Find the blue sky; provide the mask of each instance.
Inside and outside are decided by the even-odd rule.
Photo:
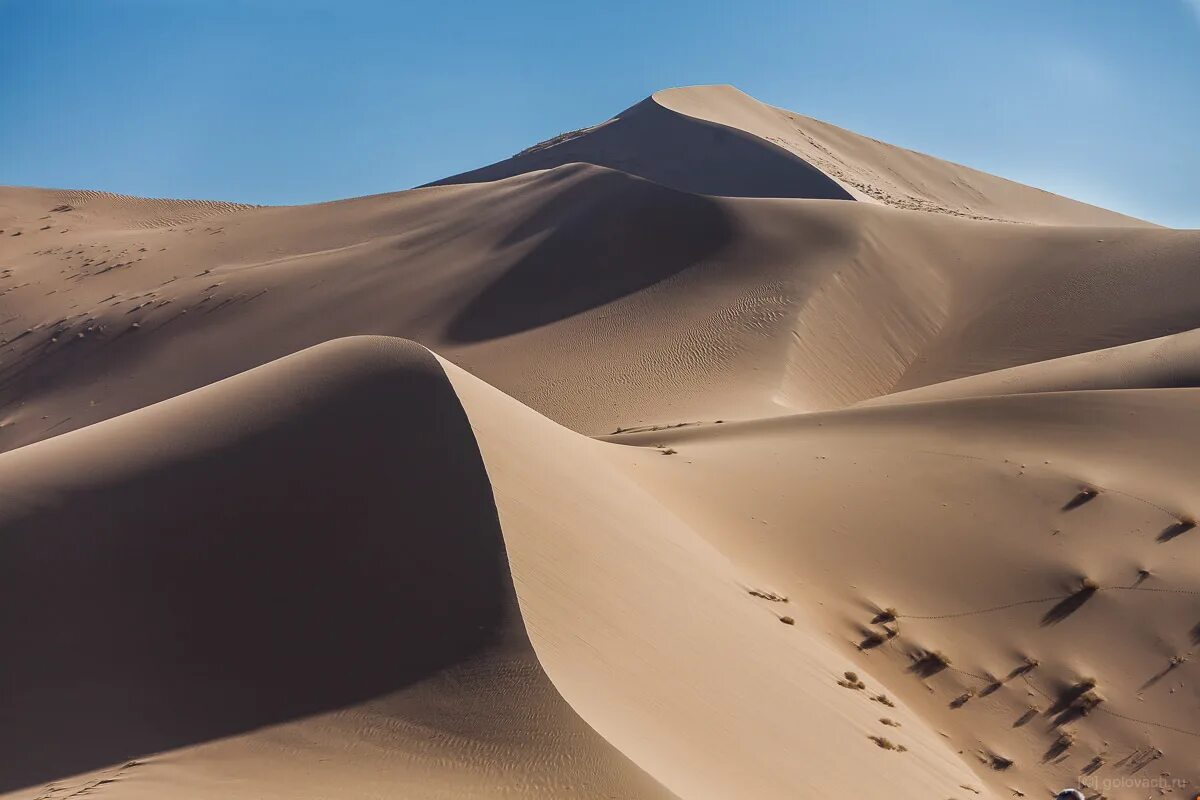
[[[377,2],[285,0],[0,0],[0,183],[98,189],[151,196],[196,197],[267,203],[299,203],[401,189],[497,160],[541,139],[607,118],[659,88],[700,83],[731,83],[762,100],[888,141],[1169,225],[1200,229],[1200,0],[846,0],[736,3],[701,0],[661,2]]]

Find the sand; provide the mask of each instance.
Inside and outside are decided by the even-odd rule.
[[[24,798],[375,797],[1043,797],[1067,785],[1112,798],[1193,793],[1200,777],[1194,651],[1200,641],[1197,425],[1200,232],[1170,230],[876,141],[760,103],[727,86],[661,91],[606,122],[541,143],[509,160],[414,190],[310,206],[269,208],[18,187],[0,189],[0,539],[5,700],[0,706],[0,795]]]

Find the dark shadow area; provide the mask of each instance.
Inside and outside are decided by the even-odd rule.
[[[1190,639],[1193,645],[1200,645],[1200,623],[1197,623],[1189,632]]]
[[[940,653],[928,651],[920,654],[909,668],[909,671],[923,678],[928,678],[936,675],[945,670],[949,665],[949,659]]]
[[[981,689],[979,693],[982,698],[990,695],[1001,689],[1004,683],[994,680],[993,681]]]
[[[1059,727],[1078,720],[1087,715],[1104,700],[1095,690],[1095,682],[1089,679],[1060,689],[1056,700],[1046,712],[1046,716],[1053,717],[1052,726]]]
[[[871,620],[872,624],[878,624],[891,623],[896,621],[898,615],[895,609],[888,608],[886,609],[879,610]]]
[[[974,697],[974,692],[969,691],[962,694],[950,701],[949,707],[953,709],[958,709],[962,707]]]
[[[1098,587],[1091,585],[1087,585],[1059,602],[1043,615],[1041,622],[1042,626],[1054,625],[1063,621],[1080,609],[1083,605],[1097,593]]]
[[[857,646],[859,650],[869,650],[878,647],[888,641],[881,633],[863,628],[860,628],[860,632],[863,637],[860,641]]]
[[[1073,738],[1070,734],[1064,733],[1059,736],[1044,753],[1042,759],[1043,763],[1049,762],[1064,756],[1068,751],[1074,742]]]
[[[1088,712],[1088,708],[1081,705],[1074,705],[1060,712],[1053,720],[1052,723],[1053,727],[1060,727],[1079,720],[1083,718]]]
[[[1185,659],[1177,656],[1170,659],[1167,665],[1157,673],[1153,675],[1148,679],[1139,687],[1139,691],[1142,691],[1153,686],[1171,673],[1184,663]]]
[[[1162,750],[1151,745],[1139,747],[1135,750],[1120,760],[1114,763],[1115,767],[1123,768],[1130,775],[1136,774],[1162,756]]]
[[[0,511],[0,566],[3,705],[0,709],[0,792],[346,705],[397,690],[496,643],[516,606],[490,484],[464,411],[436,361],[423,351],[403,368],[355,349],[342,347],[333,361],[305,361],[305,369],[270,367],[201,391],[123,418],[0,457],[0,480],[34,502],[8,503]]]
[[[1080,771],[1082,775],[1091,775],[1098,771],[1103,766],[1105,762],[1104,758],[1099,755],[1095,755]]]
[[[1191,520],[1180,520],[1165,528],[1157,537],[1157,541],[1162,542],[1167,542],[1195,528],[1197,524]]]
[[[506,237],[501,245],[521,254],[450,322],[446,335],[458,342],[482,341],[536,328],[609,303],[661,282],[715,255],[734,238],[733,222],[719,203],[707,197],[685,194],[619,173],[581,169],[557,178],[563,185],[554,189],[552,198],[533,212]]]
[[[1055,701],[1046,712],[1049,717],[1060,713],[1074,704],[1088,692],[1094,689],[1095,683],[1090,680],[1086,680],[1075,684],[1068,685],[1060,689]]]
[[[1013,723],[1012,727],[1021,727],[1027,724],[1035,718],[1038,712],[1035,708],[1030,708],[1025,712]]]
[[[989,755],[988,764],[991,769],[998,771],[1003,771],[1007,770],[1013,766],[1015,762],[1010,759],[993,753]]]
[[[1006,680],[1010,680],[1014,678],[1028,674],[1040,665],[1036,659],[1026,657],[1023,662],[1012,670],[1007,676]]]
[[[1098,490],[1089,487],[1081,490],[1062,507],[1063,512],[1075,509],[1095,499],[1099,494]]]
[[[586,163],[618,170],[683,192],[730,197],[779,197],[854,200],[850,194],[830,177],[786,149],[738,129],[676,113],[648,98],[603,124],[551,139],[501,162],[440,180],[429,186],[487,182],[573,163]]]

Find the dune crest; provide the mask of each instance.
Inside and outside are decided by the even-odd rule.
[[[465,416],[439,365],[426,350],[399,340],[360,338],[328,343],[167,402],[0,457],[0,469],[10,496],[0,526],[4,585],[22,604],[7,604],[0,625],[7,647],[6,680],[21,690],[3,711],[3,791],[42,784],[52,794],[103,785],[106,794],[133,797],[225,797],[378,796],[378,792],[460,797],[514,793],[543,797],[670,796],[584,725],[560,699],[538,665],[521,623],[488,481]],[[302,783],[286,776],[299,768],[307,777]]]
[[[657,102],[682,114],[716,123],[731,124],[801,158],[840,184],[854,198],[900,208],[982,220],[1065,225],[1144,226],[1149,223],[910,150],[890,145],[826,123],[760,103],[732,86],[720,85],[663,90],[652,96]]]

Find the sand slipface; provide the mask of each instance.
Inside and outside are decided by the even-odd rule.
[[[409,191],[304,207],[272,208],[28,188],[0,188],[0,642],[0,793],[7,797],[255,798],[490,797],[1045,797],[1068,785],[1113,799],[1200,791],[1196,645],[1200,644],[1196,331],[1200,326],[1200,232],[1169,230],[870,139],[715,86],[661,91],[603,123],[552,138],[510,159]]]

